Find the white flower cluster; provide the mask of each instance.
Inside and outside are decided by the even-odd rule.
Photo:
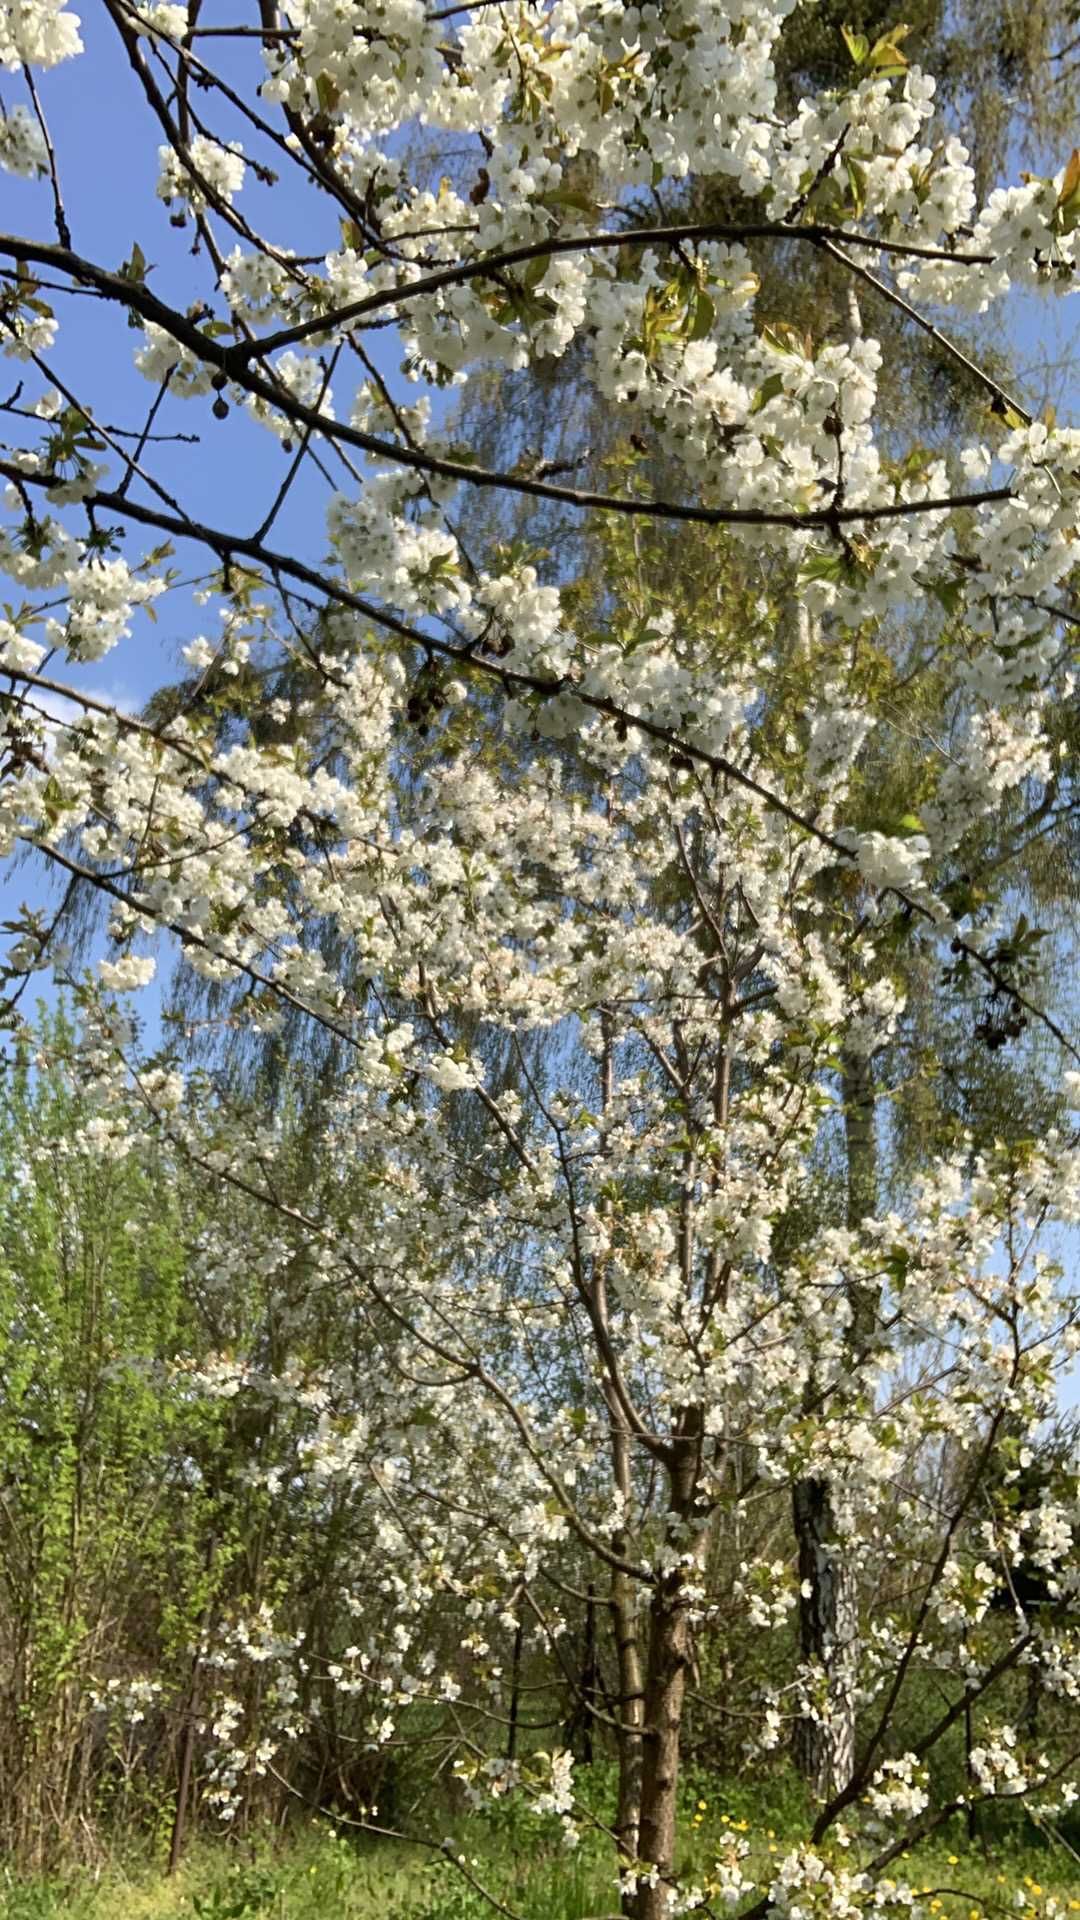
[[[248,1340],[169,1368],[177,1402],[272,1410],[274,1438],[236,1470],[250,1497],[360,1513],[369,1550],[341,1583],[354,1642],[310,1675],[299,1638],[263,1611],[206,1646],[210,1793],[226,1819],[301,1722],[300,1698],[336,1690],[376,1747],[411,1719],[502,1714],[523,1621],[538,1659],[573,1632],[579,1560],[611,1563],[702,1637],[722,1616],[786,1642],[799,1607],[873,1566],[890,1595],[936,1567],[916,1658],[978,1677],[999,1541],[943,1532],[923,1495],[928,1461],[975,1457],[990,1430],[1037,1434],[1058,1368],[1080,1344],[1074,1287],[1035,1243],[1080,1217],[1080,1148],[1054,1125],[1021,1154],[959,1138],[892,1211],[825,1218],[820,1190],[863,1075],[869,1133],[880,1130],[876,1067],[901,1030],[904,985],[953,935],[1002,941],[1014,869],[969,913],[956,875],[1029,804],[1040,821],[1057,803],[1053,729],[1075,693],[1055,599],[1073,575],[1080,522],[1080,435],[1043,421],[930,458],[895,458],[903,422],[880,419],[881,348],[856,313],[827,337],[762,309],[753,257],[736,237],[622,242],[627,208],[678,205],[690,178],[724,176],[766,224],[848,198],[860,239],[936,248],[942,259],[877,258],[885,286],[975,307],[1075,266],[1071,175],[999,190],[979,212],[965,148],[936,132],[927,76],[868,73],[787,113],[772,56],[795,0],[683,0],[614,9],[603,0],[477,8],[450,27],[419,0],[298,0],[269,46],[259,114],[288,108],[282,154],[338,183],[350,209],[337,246],[272,247],[232,204],[257,160],[206,132],[160,154],[159,196],[195,213],[221,283],[182,317],[142,296],[137,368],[172,403],[258,421],[330,477],[329,556],[181,525],[213,558],[182,653],[199,686],[158,724],[38,685],[48,649],[94,663],[172,581],[163,559],[119,559],[91,494],[175,530],[173,511],[113,484],[114,446],[79,445],[70,407],[49,391],[27,400],[27,446],[11,455],[0,561],[12,584],[0,660],[15,689],[0,712],[0,843],[121,877],[110,952],[80,991],[100,1013],[78,1150],[109,1160],[138,1150],[125,1085],[234,1208],[190,1254],[194,1276],[224,1330],[237,1271],[256,1274],[285,1364]],[[530,536],[477,559],[460,498],[471,482],[542,492],[547,509],[587,505],[530,449],[501,480],[451,439],[439,388],[514,373],[568,354],[611,428],[620,508],[728,518],[683,560],[625,512],[607,514],[581,580]],[[271,1116],[241,1110],[232,1085],[138,1059],[134,1023],[112,997],[150,985],[155,961],[130,949],[163,929],[249,1038],[292,1021],[327,1060],[324,1152],[299,1203],[286,1096]],[[751,1740],[776,1748],[795,1718],[820,1733],[886,1688],[907,1644],[898,1616],[831,1635],[753,1706]],[[751,1459],[755,1501],[815,1479],[830,1496],[808,1575],[744,1527],[733,1463]],[[866,1912],[862,1881],[809,1846],[779,1859],[767,1899],[788,1920]],[[522,1763],[459,1762],[473,1804],[519,1790],[576,1837],[570,1753]],[[0,0],[0,59],[13,68],[77,50],[74,21],[49,0]],[[1073,1506],[1050,1497],[1017,1517],[1011,1538],[1064,1594],[1076,1590]],[[882,1761],[867,1793],[868,1819],[896,1827],[928,1809],[930,1774],[912,1754]],[[1040,1774],[1009,1729],[982,1731],[972,1766],[987,1791],[1025,1793]],[[25,361],[52,343],[57,314],[19,280],[4,348]],[[309,1362],[328,1302],[356,1313],[364,1361]],[[623,1885],[689,1912],[716,1893],[667,1889],[668,1862],[628,1861]],[[1064,1699],[1080,1687],[1076,1649],[1048,1628],[1038,1670]],[[0,132],[8,166],[40,172],[43,150],[24,108]],[[45,921],[18,921],[8,971],[28,973],[50,952]],[[737,1836],[724,1835],[715,1889],[733,1907],[750,1891]],[[419,132],[467,157],[440,185],[407,157]],[[689,1493],[647,1504],[689,1431],[696,1442]],[[184,29],[179,8],[143,8],[140,44]],[[909,688],[912,667],[940,689],[940,738]],[[365,321],[394,329],[388,365],[365,345]],[[671,477],[671,502],[647,497],[650,453]],[[918,741],[918,798],[895,799],[912,759]],[[730,1519],[736,1547],[718,1556],[710,1528]],[[109,292],[146,283],[135,258]],[[632,1462],[611,1471],[612,1430]]]
[[[48,171],[48,155],[43,135],[25,107],[17,106],[12,111],[0,112],[0,166],[12,173],[29,178],[36,177]]]
[[[160,170],[156,189],[158,196],[168,204],[179,200],[199,212],[209,201],[230,202],[243,187],[246,166],[241,150],[202,135],[194,135],[186,154],[180,154],[170,144],[159,148]]]
[[[969,1760],[973,1775],[982,1793],[989,1796],[1014,1796],[1026,1793],[1032,1785],[1038,1785],[1043,1776],[1037,1767],[1033,1769],[1028,1766],[1014,1728],[1007,1724],[984,1732],[979,1743],[971,1749]]]
[[[899,1820],[911,1820],[926,1809],[930,1803],[927,1772],[914,1755],[908,1754],[884,1762],[876,1771],[866,1796],[868,1804],[889,1826]]]
[[[124,992],[136,990],[146,986],[153,979],[156,969],[154,957],[127,954],[115,961],[100,960],[98,964],[98,973],[103,985],[109,990]]]
[[[50,67],[82,51],[78,15],[63,10],[62,0],[2,0],[0,7],[0,66],[14,73],[24,65]]]
[[[148,1715],[164,1692],[163,1684],[142,1675],[125,1680],[114,1676],[109,1678],[101,1689],[91,1693],[90,1702],[93,1709],[110,1717],[115,1716],[127,1727],[134,1727],[146,1721]]]

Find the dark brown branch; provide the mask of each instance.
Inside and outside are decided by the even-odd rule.
[[[927,334],[936,345],[991,395],[999,409],[1013,411],[1026,427],[1032,424],[1033,416],[1006,392],[1004,388],[901,294],[864,265],[851,259],[832,240],[822,239],[821,248]]]
[[[61,191],[56,155],[47,122],[38,95],[31,68],[24,62],[22,71],[46,151],[49,175],[54,207],[54,218],[58,239],[61,245],[68,247],[72,246],[72,240]]]
[[[788,528],[792,531],[836,532],[842,528],[1004,502],[1013,496],[1008,486],[918,501],[898,500],[876,507],[833,506],[809,510],[712,507],[657,498],[641,500],[562,486],[525,475],[487,469],[404,446],[329,419],[247,365],[249,343],[225,347],[148,290],[63,248],[0,233],[0,252],[29,264],[38,263],[62,270],[159,327],[180,345],[286,417],[380,460],[471,486],[560,502],[576,509],[608,512],[631,517],[699,524]]]
[[[782,222],[688,223],[651,227],[636,227],[586,235],[558,235],[434,270],[402,287],[381,290],[327,314],[283,329],[260,340],[256,352],[261,357],[327,330],[347,324],[386,307],[400,307],[414,300],[479,277],[494,277],[510,268],[539,258],[640,246],[676,246],[688,240],[716,240],[734,243],[749,240],[799,241],[814,244],[832,242],[915,258],[976,265],[993,265],[993,255],[959,255],[947,250],[860,234],[827,225],[788,225]]]

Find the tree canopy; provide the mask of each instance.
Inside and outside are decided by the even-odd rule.
[[[85,251],[47,101],[52,69],[81,56],[79,22],[55,0],[0,4],[0,58],[25,93],[0,121],[0,161],[27,180],[25,231],[0,233],[0,348],[13,363],[4,474],[0,839],[61,887],[13,913],[3,975],[12,1082],[11,1274],[35,1307],[0,1349],[13,1386],[12,1480],[42,1567],[63,1524],[79,1530],[102,1431],[137,1432],[184,1516],[182,1593],[152,1629],[179,1848],[193,1779],[226,1826],[267,1795],[344,1797],[362,1825],[402,1749],[437,1752],[467,1805],[520,1795],[573,1846],[600,1826],[622,1911],[641,1920],[695,1911],[885,1919],[916,1899],[897,1862],[958,1810],[1016,1798],[1061,1819],[1080,1790],[1077,1463],[1046,1443],[1080,1331],[1067,1237],[1080,1219],[1080,1056],[1065,976],[1077,768],[1074,680],[1080,429],[1029,409],[980,327],[1017,293],[1055,299],[1076,290],[1080,151],[993,182],[1026,128],[982,115],[977,166],[956,127],[987,78],[956,10],[926,6],[913,24],[782,0],[339,5],[315,0],[222,22],[191,6],[101,0],[115,72],[155,126],[157,228]],[[752,1862],[733,1829],[701,1882],[684,1873],[676,1811],[686,1743],[733,1743],[745,1756],[796,1747],[809,1788],[803,1832],[780,1859]],[[134,1649],[111,1695],[60,1686],[105,1571],[85,1561],[54,1630],[62,1660],[21,1669],[78,1752],[147,1698]],[[980,11],[996,74],[1028,92],[1070,57],[1067,17]],[[89,672],[166,609],[184,644],[139,711]],[[469,423],[544,385],[565,410],[566,449]],[[582,1726],[614,1756],[615,1789],[603,1810],[575,1782]],[[74,1024],[27,1025],[25,983],[48,971],[71,995]],[[151,1324],[113,1209],[126,1207],[162,1292]],[[910,366],[952,370],[936,394],[897,376],[889,342],[913,341]],[[66,1477],[51,1494],[33,1465],[46,1410]],[[19,1148],[49,1134],[50,1102],[70,1115],[72,1159]],[[102,903],[103,938],[72,941],[73,894]],[[132,1468],[123,1499],[152,1514],[155,1478]],[[151,990],[159,962],[179,970],[168,1018]],[[117,1391],[132,1366],[154,1376],[157,1396]],[[161,1226],[147,1197],[156,1168],[171,1195]],[[101,1537],[130,1541],[101,1489]],[[918,38],[946,64],[943,107]]]

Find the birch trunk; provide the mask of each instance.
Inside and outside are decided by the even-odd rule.
[[[816,1799],[827,1802],[850,1783],[855,1766],[855,1686],[858,1651],[857,1586],[842,1541],[838,1540],[830,1484],[814,1477],[796,1483],[793,1499],[800,1588],[800,1638],[803,1661],[818,1668],[824,1676],[824,1695],[817,1714],[801,1717],[795,1728],[794,1759]]]
[[[640,1835],[644,1690],[636,1589],[632,1576],[615,1567],[611,1573],[609,1600],[615,1640],[619,1683],[617,1713],[618,1788],[615,1833],[620,1856],[629,1862],[637,1858]],[[612,1551],[620,1561],[629,1559],[633,1487],[630,1432],[613,1378],[605,1372],[602,1389],[609,1420],[613,1483],[621,1505],[622,1523],[612,1537]],[[613,1066],[613,1034],[610,1016],[603,1015],[603,1050],[601,1066],[601,1104],[605,1115],[611,1105]],[[603,1263],[596,1266],[593,1277],[593,1305],[596,1323],[606,1341],[610,1339],[610,1316]]]
[[[846,1788],[854,1773],[858,1650],[858,1600],[856,1583],[838,1527],[832,1487],[827,1480],[808,1478],[796,1483],[793,1492],[793,1520],[798,1552],[800,1645],[803,1661],[817,1669],[824,1684],[816,1712],[803,1716],[796,1725],[793,1746],[794,1761],[817,1799],[827,1801]],[[847,1164],[847,1223],[854,1228],[875,1208],[877,1183],[874,1088],[870,1063],[865,1056],[845,1053],[842,1064]],[[877,1298],[866,1288],[851,1289],[848,1343],[854,1364],[873,1342]]]

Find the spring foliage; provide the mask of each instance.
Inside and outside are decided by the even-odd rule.
[[[1,836],[107,907],[107,954],[80,973],[59,911],[23,909],[6,958],[11,1026],[27,976],[52,967],[78,995],[79,1038],[57,1036],[84,1176],[127,1210],[159,1284],[161,1397],[126,1393],[131,1262],[113,1257],[88,1331],[56,1322],[60,1464],[40,1525],[78,1512],[68,1343],[116,1342],[109,1378],[136,1505],[157,1422],[192,1422],[179,1508],[218,1501],[210,1562],[191,1578],[172,1680],[181,1824],[192,1759],[208,1804],[234,1822],[268,1779],[309,1792],[283,1756],[344,1714],[362,1752],[432,1740],[473,1802],[519,1792],[574,1845],[596,1814],[577,1794],[571,1744],[525,1738],[523,1671],[568,1690],[619,1759],[611,1874],[636,1920],[728,1907],[797,1919],[910,1911],[896,1856],[962,1804],[1030,1795],[1049,1819],[1076,1795],[1077,1754],[1016,1718],[1018,1672],[1066,1704],[1080,1689],[1076,1475],[1023,1480],[1076,1344],[1076,1292],[1052,1253],[1080,1212],[1080,1148],[1067,1116],[1032,1137],[955,1135],[894,1207],[822,1208],[820,1170],[860,1064],[899,1057],[913,958],[975,1001],[987,1049],[1045,1042],[1061,1114],[1080,1090],[1066,1015],[1041,993],[1042,932],[1015,912],[1019,848],[1070,811],[1073,581],[1080,514],[1080,430],[1029,414],[984,370],[985,424],[931,455],[879,404],[875,301],[948,344],[949,314],[991,312],[1015,289],[1055,298],[1076,288],[1080,156],[981,198],[966,148],[944,128],[905,28],[843,32],[842,80],[792,103],[776,82],[793,0],[450,7],[302,0],[233,34],[180,7],[104,0],[102,16],[158,128],[156,236],[93,259],[74,245],[39,72],[80,55],[79,22],[53,0],[0,5],[0,58],[27,90],[3,122],[0,156],[52,224],[2,236],[2,345],[20,385],[6,405]],[[733,1830],[702,1881],[679,1872],[676,1781],[689,1710],[737,1716],[745,1753],[775,1752],[797,1724],[858,1722],[858,1740],[785,1855],[752,1863]],[[480,371],[492,383],[568,355],[628,439],[604,474],[485,468],[455,439],[444,395]],[[300,1029],[323,1039],[315,1146],[300,1064],[271,1107],[246,1093],[223,1050],[145,1045],[133,1009],[169,954],[244,1040]],[[586,587],[526,543],[478,557],[458,529],[460,501],[479,488],[596,519],[604,576]],[[84,674],[165,606],[184,624],[187,677],[137,717]],[[828,259],[851,280],[849,323],[817,338],[813,313],[761,314],[750,243]],[[174,453],[193,422],[241,463],[283,463],[257,525],[215,522]],[[814,1651],[791,1644],[800,1581],[779,1518],[793,1486],[826,1488],[828,1520],[803,1584],[857,1583]],[[120,427],[79,346],[80,301],[105,307],[152,403],[141,425]],[[208,1225],[151,1226],[136,1191],[150,1146],[197,1183]],[[712,529],[694,594],[641,550],[649,528]],[[677,220],[683,186],[698,175],[725,179],[738,213],[725,223]],[[335,1582],[315,1636],[300,1604],[305,1554]],[[562,1651],[601,1608],[605,1655],[580,1673]],[[199,1340],[186,1333],[165,1233],[207,1318]],[[968,1720],[964,1783],[944,1791],[936,1759]],[[250,1561],[223,1605],[213,1566],[243,1542]],[[937,1675],[941,1708],[913,1725],[912,1688]],[[130,1674],[121,1706],[139,1714],[159,1677]],[[262,1504],[255,1545],[236,1516],[240,1487]],[[29,1164],[12,1205],[38,1207],[44,1171]],[[197,252],[153,264],[174,228]],[[328,485],[318,533],[296,508]],[[288,170],[281,225],[265,187]],[[242,1315],[256,1265],[265,1313]],[[217,30],[242,48],[214,66]],[[650,445],[670,479],[650,492]]]

